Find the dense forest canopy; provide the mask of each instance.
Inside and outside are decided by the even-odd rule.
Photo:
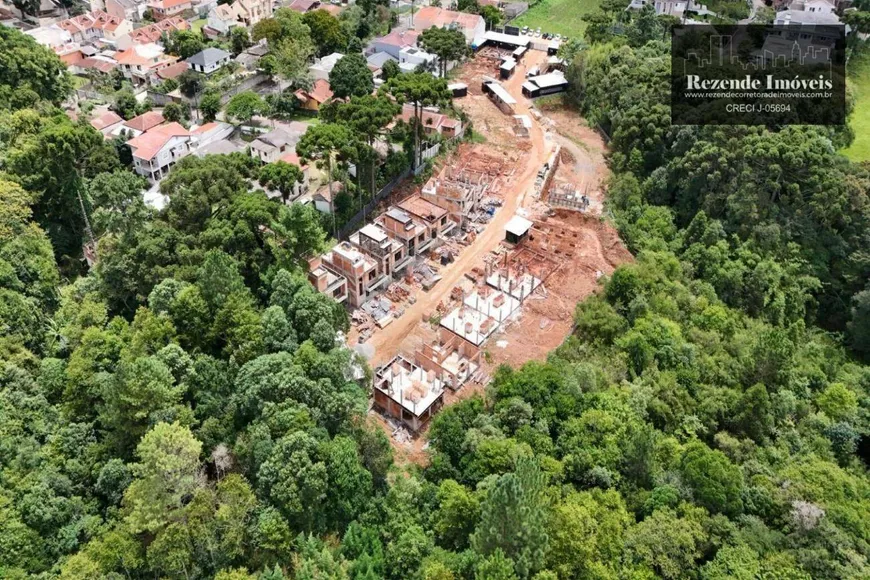
[[[170,203],[159,213],[143,205],[140,179],[123,169],[115,149],[85,122],[74,122],[57,109],[70,87],[57,57],[14,30],[0,29],[0,132],[0,577],[18,579],[160,578],[238,580],[451,580],[862,578],[870,576],[870,480],[867,473],[870,370],[860,361],[870,353],[870,238],[867,171],[836,155],[837,132],[815,128],[671,128],[666,97],[668,57],[661,23],[644,10],[612,37],[605,12],[591,20],[588,46],[568,56],[573,100],[583,115],[612,137],[610,211],[636,258],[603,282],[602,292],[577,306],[575,333],[545,361],[498,370],[485,394],[443,409],[430,426],[431,462],[425,469],[394,465],[386,435],[366,421],[368,368],[335,338],[348,328],[347,312],[306,283],[302,257],[323,248],[327,236],[312,209],[270,199],[255,186],[262,177],[244,154],[183,159],[160,186]],[[82,206],[99,241],[97,266],[83,273],[77,261],[86,238]],[[318,46],[336,42],[339,34],[319,16],[307,20]],[[335,121],[351,124],[356,100]],[[254,32],[280,37],[281,25]]]

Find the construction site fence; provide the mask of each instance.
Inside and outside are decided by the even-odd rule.
[[[390,194],[397,185],[411,174],[411,169],[409,166],[387,184],[359,211],[353,216],[348,221],[339,231],[338,235],[338,239],[345,240],[355,231],[363,225],[366,216],[370,214],[384,198]]]

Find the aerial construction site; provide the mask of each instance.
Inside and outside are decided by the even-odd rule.
[[[424,432],[441,407],[482,390],[499,363],[519,364],[542,357],[569,336],[576,302],[595,290],[599,278],[630,257],[613,228],[602,219],[602,181],[607,177],[603,143],[595,132],[563,123],[561,115],[540,110],[521,91],[527,68],[544,66],[553,59],[543,51],[529,51],[510,78],[500,83],[491,78],[499,63],[492,50],[487,58],[475,58],[461,67],[461,82],[469,87],[467,94],[453,102],[466,113],[485,142],[463,142],[437,161],[431,176],[424,184],[400,189],[373,220],[326,253],[310,259],[309,277],[316,288],[346,305],[353,321],[347,343],[366,357],[375,370],[371,412],[390,435],[399,458],[420,463],[426,461]],[[507,96],[499,102],[493,97],[492,82]]]

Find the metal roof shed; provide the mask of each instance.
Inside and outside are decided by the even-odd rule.
[[[529,231],[533,226],[533,222],[519,215],[514,215],[506,226],[506,233],[505,240],[510,243],[516,244],[522,241],[527,236]]]
[[[508,105],[515,105],[516,101],[504,87],[497,83],[488,83],[487,86],[496,97],[502,102]]]
[[[503,80],[511,77],[515,69],[517,64],[515,60],[509,59],[504,62],[500,67],[500,75]]]

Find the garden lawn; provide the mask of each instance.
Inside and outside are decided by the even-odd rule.
[[[572,38],[581,38],[587,24],[581,18],[587,14],[596,11],[602,0],[541,0],[510,24],[518,26],[527,26],[531,29],[541,28],[542,32],[566,35]]]
[[[851,145],[840,152],[855,162],[870,161],[870,56],[862,55],[849,60],[847,83],[855,96],[854,108],[848,120],[854,135],[854,139]]]

